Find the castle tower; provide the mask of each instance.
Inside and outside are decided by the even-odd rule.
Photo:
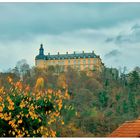
[[[39,55],[44,55],[43,43],[42,45],[41,43],[39,51]]]
[[[43,44],[40,45],[39,53],[35,58],[35,65],[41,68],[45,68],[46,56],[44,55],[44,51]]]

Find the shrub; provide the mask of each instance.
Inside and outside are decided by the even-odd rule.
[[[64,107],[64,101],[68,99],[69,98],[69,94],[65,91],[61,92],[60,90],[56,91],[55,91],[51,89],[46,89],[40,90],[42,89],[36,89],[35,91],[31,91],[29,86],[25,85],[24,85],[19,81],[15,83],[13,81],[9,76],[8,79],[8,87],[0,87],[0,125],[1,127],[0,132],[0,136],[3,137],[55,137],[58,135],[57,132],[58,131],[60,126],[64,125],[63,115],[62,117],[61,112],[62,108],[64,110],[63,105]]]

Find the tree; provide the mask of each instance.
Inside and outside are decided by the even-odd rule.
[[[23,60],[18,61],[16,65],[16,71],[18,71],[20,76],[21,80],[23,80],[23,78],[30,70],[29,64],[28,66],[26,59],[25,61],[25,59],[21,59]]]
[[[131,88],[134,89],[135,88],[136,89],[140,83],[140,77],[137,71],[134,71],[130,73],[130,78],[129,83]]]
[[[66,77],[65,74],[60,74],[58,77],[57,84],[59,88],[61,88],[66,89],[67,87],[66,81]]]
[[[80,88],[79,93],[76,94],[72,102],[74,103],[77,110],[79,112],[84,113],[82,112],[87,111],[87,109],[91,108],[93,103],[93,97],[91,92],[87,89],[81,89]]]
[[[107,107],[109,98],[106,91],[101,91],[103,92],[100,92],[98,96],[100,108],[104,108]]]

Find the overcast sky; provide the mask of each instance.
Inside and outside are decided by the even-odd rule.
[[[94,50],[96,54],[101,56],[103,62],[106,66],[111,67],[115,67],[117,68],[127,66],[128,69],[132,69],[136,66],[140,66],[140,3],[0,3],[0,71],[6,70],[9,68],[13,68],[18,60],[26,59],[28,63],[32,66],[34,65],[34,59],[38,52],[41,43],[43,43],[46,55],[49,51],[51,54],[55,54],[58,52],[63,53],[67,52],[73,53],[73,51],[82,52],[83,50],[86,52],[90,52]]]

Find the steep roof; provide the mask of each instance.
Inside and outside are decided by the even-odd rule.
[[[109,137],[140,137],[140,119],[132,121],[125,122],[124,124],[123,124],[109,135]]]
[[[36,59],[38,59],[53,60],[54,59],[67,59],[82,58],[96,58],[100,56],[98,56],[93,52],[91,53],[80,53],[68,54],[64,54],[50,55],[51,54],[45,55],[38,55],[37,54]]]
[[[41,59],[46,60],[46,56],[44,55],[40,55],[40,54],[36,56],[35,59],[37,60]]]

